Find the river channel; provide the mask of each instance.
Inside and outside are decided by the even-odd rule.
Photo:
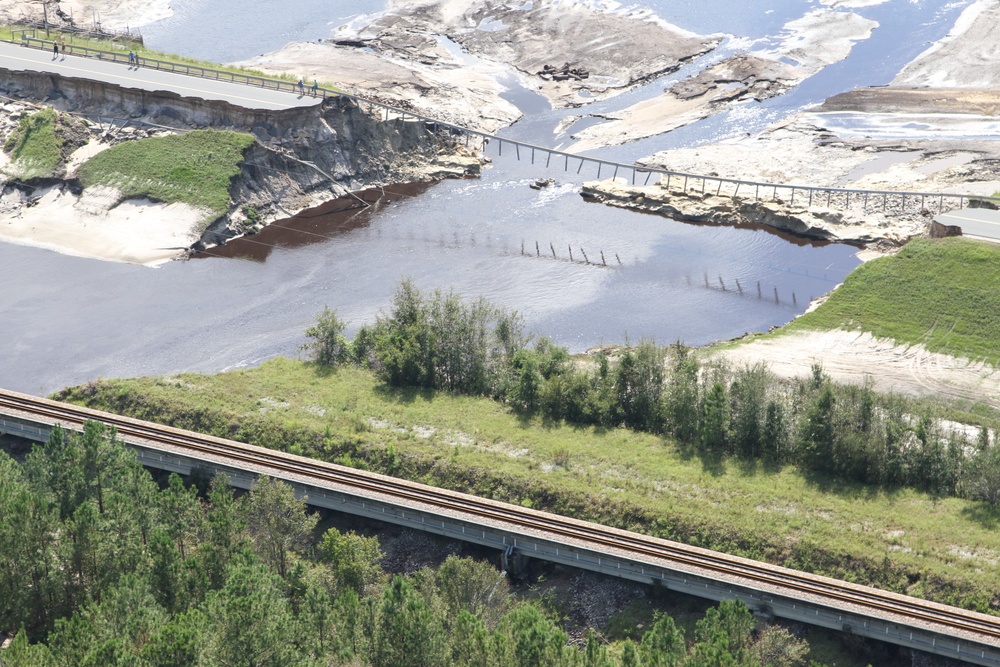
[[[388,305],[398,281],[410,276],[422,290],[451,289],[469,297],[482,296],[522,313],[528,330],[579,351],[595,345],[649,339],[698,345],[785,323],[804,310],[810,299],[828,292],[858,264],[856,247],[810,243],[762,230],[687,224],[584,202],[577,192],[582,176],[517,160],[506,151],[480,179],[394,187],[366,194],[375,204],[361,211],[337,203],[276,224],[272,229],[188,261],[173,262],[154,269],[65,256],[42,249],[0,243],[0,340],[4,340],[0,377],[1,387],[39,394],[102,377],[218,371],[249,366],[276,355],[296,355],[305,329],[326,305],[355,327],[372,320]],[[964,3],[893,1],[856,11],[889,27],[857,47],[852,57],[809,80],[788,96],[656,138],[592,154],[627,162],[672,145],[692,145],[759,128],[806,105],[855,86],[886,83],[908,60],[945,34]],[[314,0],[283,4],[279,13],[271,0],[180,0],[174,17],[143,29],[150,46],[217,60],[236,60],[276,48],[292,39],[315,39],[361,12],[379,11],[381,3]],[[651,8],[669,21],[696,32],[731,32],[750,39],[778,39],[783,24],[820,5],[802,0],[744,3],[713,1],[675,3],[662,0]],[[535,94],[512,84],[509,96],[527,116],[507,131],[510,136],[550,146],[568,140],[552,131],[562,117],[582,110],[553,111]],[[667,78],[589,110],[618,108],[661,90]],[[554,177],[555,185],[538,191],[528,185],[538,177]],[[226,31],[200,29],[227,15],[232,21]],[[901,47],[899,35],[907,34],[913,43]]]

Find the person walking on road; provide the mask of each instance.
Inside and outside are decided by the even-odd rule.
[[[315,98],[318,94],[318,80],[314,78],[314,81],[312,85],[312,94]]]
[[[57,59],[59,55],[59,46],[57,42],[53,42],[53,60]]]
[[[133,51],[129,51],[129,63],[130,67],[134,66],[136,63],[136,55]]]
[[[305,86],[304,84],[304,80],[301,76],[297,83],[298,87],[300,94],[300,95],[304,95]]]

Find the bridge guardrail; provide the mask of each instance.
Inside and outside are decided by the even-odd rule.
[[[529,153],[533,165],[537,155],[544,155],[546,168],[550,167],[553,155],[562,160],[564,172],[576,165],[576,174],[580,174],[586,163],[597,167],[596,178],[600,179],[604,167],[612,172],[611,177],[616,179],[621,171],[631,175],[631,182],[634,186],[640,174],[644,175],[643,186],[655,175],[659,181],[665,178],[668,190],[674,179],[682,180],[681,189],[687,191],[692,183],[703,195],[713,190],[720,196],[725,188],[727,196],[737,197],[742,188],[753,189],[755,201],[766,200],[770,190],[770,201],[779,200],[779,191],[794,205],[797,193],[807,198],[807,205],[812,206],[817,196],[826,198],[827,208],[833,207],[835,197],[837,206],[850,207],[852,197],[860,198],[864,210],[868,211],[870,202],[887,212],[891,204],[896,211],[904,211],[908,203],[922,211],[927,209],[928,202],[937,203],[938,213],[944,212],[946,201],[961,209],[972,200],[1000,208],[1000,197],[954,193],[884,190],[872,190],[773,183],[682,172],[630,163],[623,163],[562,151],[499,136],[423,115],[355,95],[317,86],[302,85],[288,81],[140,57],[139,66],[192,76],[305,95],[313,95],[321,99],[337,97],[354,101],[360,106],[367,105],[372,113],[379,108],[388,120],[394,115],[402,121],[410,118],[465,137],[467,146],[473,136],[483,141],[483,150],[490,141],[497,143],[498,153],[502,156],[504,143],[514,148],[516,157],[520,161],[522,148]],[[128,55],[83,47],[67,45],[69,54],[117,62],[128,62]],[[51,48],[52,41],[39,39],[22,34],[21,39],[26,46],[45,50]]]

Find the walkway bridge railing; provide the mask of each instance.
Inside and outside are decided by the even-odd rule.
[[[491,142],[495,144],[498,156],[503,156],[504,148],[518,160],[524,159],[551,168],[553,164],[567,173],[582,175],[585,165],[598,181],[603,177],[618,178],[621,174],[633,185],[662,182],[666,188],[723,196],[752,198],[756,201],[773,201],[838,210],[850,209],[852,204],[866,212],[879,211],[890,213],[939,213],[972,205],[1000,208],[1000,197],[956,193],[861,189],[774,183],[683,172],[631,163],[624,163],[568,152],[507,138],[466,127],[333,89],[269,77],[216,69],[138,56],[138,66],[151,69],[269,89],[322,99],[337,98],[350,100],[385,119],[426,123],[433,131],[443,130],[463,138],[467,146],[474,140],[485,150]],[[66,45],[66,51],[72,55],[119,63],[129,63],[128,53]],[[52,49],[53,41],[21,35],[21,43],[26,46],[45,50]]]

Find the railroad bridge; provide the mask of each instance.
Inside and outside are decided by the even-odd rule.
[[[261,474],[286,481],[310,505],[408,527],[496,549],[508,558],[516,554],[619,577],[713,600],[740,599],[759,614],[831,628],[978,665],[1000,667],[1000,619],[914,598],[582,521],[204,435],[0,389],[0,433],[43,442],[55,424],[79,432],[85,420],[97,420],[116,428],[120,440],[135,451],[140,462],[147,467],[189,475],[194,467],[228,475],[233,485],[247,490]]]

